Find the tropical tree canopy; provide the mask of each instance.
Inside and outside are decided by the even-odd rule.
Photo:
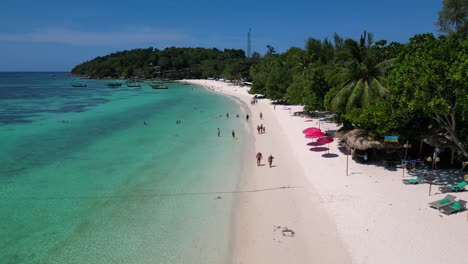
[[[452,35],[447,37],[443,36],[436,38],[431,34],[422,34],[411,38],[398,59],[398,65],[392,72],[389,78],[389,92],[394,104],[394,109],[403,120],[411,120],[417,123],[414,117],[418,117],[421,113],[429,118],[436,129],[432,131],[450,142],[451,146],[461,154],[468,158],[468,56],[468,41],[460,41],[460,36]]]
[[[438,20],[436,24],[441,32],[449,34],[456,33],[460,34],[464,39],[468,34],[468,0],[443,0],[443,6],[442,10],[438,12]]]

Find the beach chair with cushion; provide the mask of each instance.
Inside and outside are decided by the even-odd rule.
[[[439,189],[440,191],[445,193],[446,192],[456,192],[465,191],[465,188],[468,184],[467,182],[463,181],[455,185],[449,186],[440,187]]]
[[[464,191],[466,186],[468,185],[468,183],[464,181],[463,181],[459,183],[450,187],[452,191]]]
[[[439,200],[429,203],[429,206],[432,208],[438,209],[439,210],[444,207],[449,206],[453,204],[456,198],[455,196],[450,195],[446,195],[446,197],[440,200]]]
[[[403,181],[403,183],[408,185],[413,184],[418,184],[423,182],[423,180],[419,178],[412,178],[410,179],[403,179],[402,183]]]
[[[439,211],[445,214],[448,215],[459,212],[464,211],[466,208],[466,204],[467,202],[463,200],[453,202],[450,206],[442,207]]]

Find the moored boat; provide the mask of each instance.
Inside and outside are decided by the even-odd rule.
[[[151,89],[168,89],[168,86],[161,84],[151,84],[149,85],[153,88]]]
[[[72,83],[72,85],[71,83],[72,87],[87,87],[87,85],[82,83]]]
[[[136,82],[127,82],[125,83],[127,87],[131,87],[136,88],[141,87],[141,84]]]
[[[115,87],[119,87],[123,84],[122,83],[116,82],[110,82],[106,84],[108,85],[107,86],[111,87],[111,88]]]

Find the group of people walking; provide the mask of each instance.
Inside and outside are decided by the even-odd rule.
[[[262,165],[261,162],[263,158],[263,156],[261,152],[259,152],[256,154],[257,166],[261,166]],[[272,163],[274,158],[271,154],[268,158],[269,167],[271,168],[273,166]]]
[[[263,158],[263,156],[261,152],[259,152],[256,154],[257,166],[261,166],[261,162]],[[261,124],[257,126],[257,127],[258,134],[262,134],[265,133],[265,126],[262,124]],[[274,158],[270,153],[270,155],[267,160],[270,168],[273,166],[272,163]],[[262,119],[263,121],[263,115],[261,111],[259,115],[261,121]],[[254,100],[256,100],[255,98]]]
[[[265,127],[262,123],[261,125],[257,125],[257,128],[258,134],[262,134],[265,133]]]
[[[263,156],[261,152],[257,152],[256,156],[257,166],[262,166],[261,161],[262,163]],[[265,133],[265,126],[262,124],[258,125],[257,124],[257,128],[258,134],[262,134]],[[270,168],[274,167],[273,166],[272,162],[273,164],[274,157],[270,154],[267,159]],[[221,138],[221,132],[220,128],[217,128],[217,136]],[[252,99],[251,104],[252,105],[256,104],[258,102],[256,99]],[[235,139],[236,138],[234,129],[231,134],[233,139]],[[259,114],[260,119],[263,120],[263,115],[261,111]],[[249,119],[249,115],[247,113],[246,117],[246,121],[250,120]],[[229,113],[226,113],[226,118],[229,118]],[[239,115],[236,116],[239,117]]]

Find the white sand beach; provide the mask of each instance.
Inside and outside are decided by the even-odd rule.
[[[302,130],[308,127],[320,125],[324,131],[337,129],[336,124],[316,118],[310,119],[291,115],[303,108],[299,106],[273,106],[268,99],[260,99],[256,105],[250,106],[252,95],[247,93],[248,88],[212,80],[184,80],[191,83],[205,86],[214,92],[237,97],[249,106],[251,113],[250,121],[255,139],[255,145],[250,152],[251,158],[247,175],[242,175],[239,190],[265,190],[239,195],[234,215],[233,263],[426,263],[466,263],[465,250],[468,243],[468,212],[447,216],[429,207],[427,203],[446,197],[434,185],[429,197],[429,184],[407,185],[402,184],[402,170],[391,171],[379,166],[360,164],[349,159],[349,176],[346,176],[346,155],[339,151],[337,141],[329,143],[329,157],[323,157],[324,152],[313,152],[306,144],[311,141],[303,137]],[[262,152],[264,166],[256,167],[255,152]],[[468,192],[451,193],[459,199],[468,200]],[[255,128],[262,123],[266,128],[266,133],[259,135]],[[267,157],[271,154],[275,157],[272,168],[268,167]],[[258,117],[263,112],[263,121]]]

